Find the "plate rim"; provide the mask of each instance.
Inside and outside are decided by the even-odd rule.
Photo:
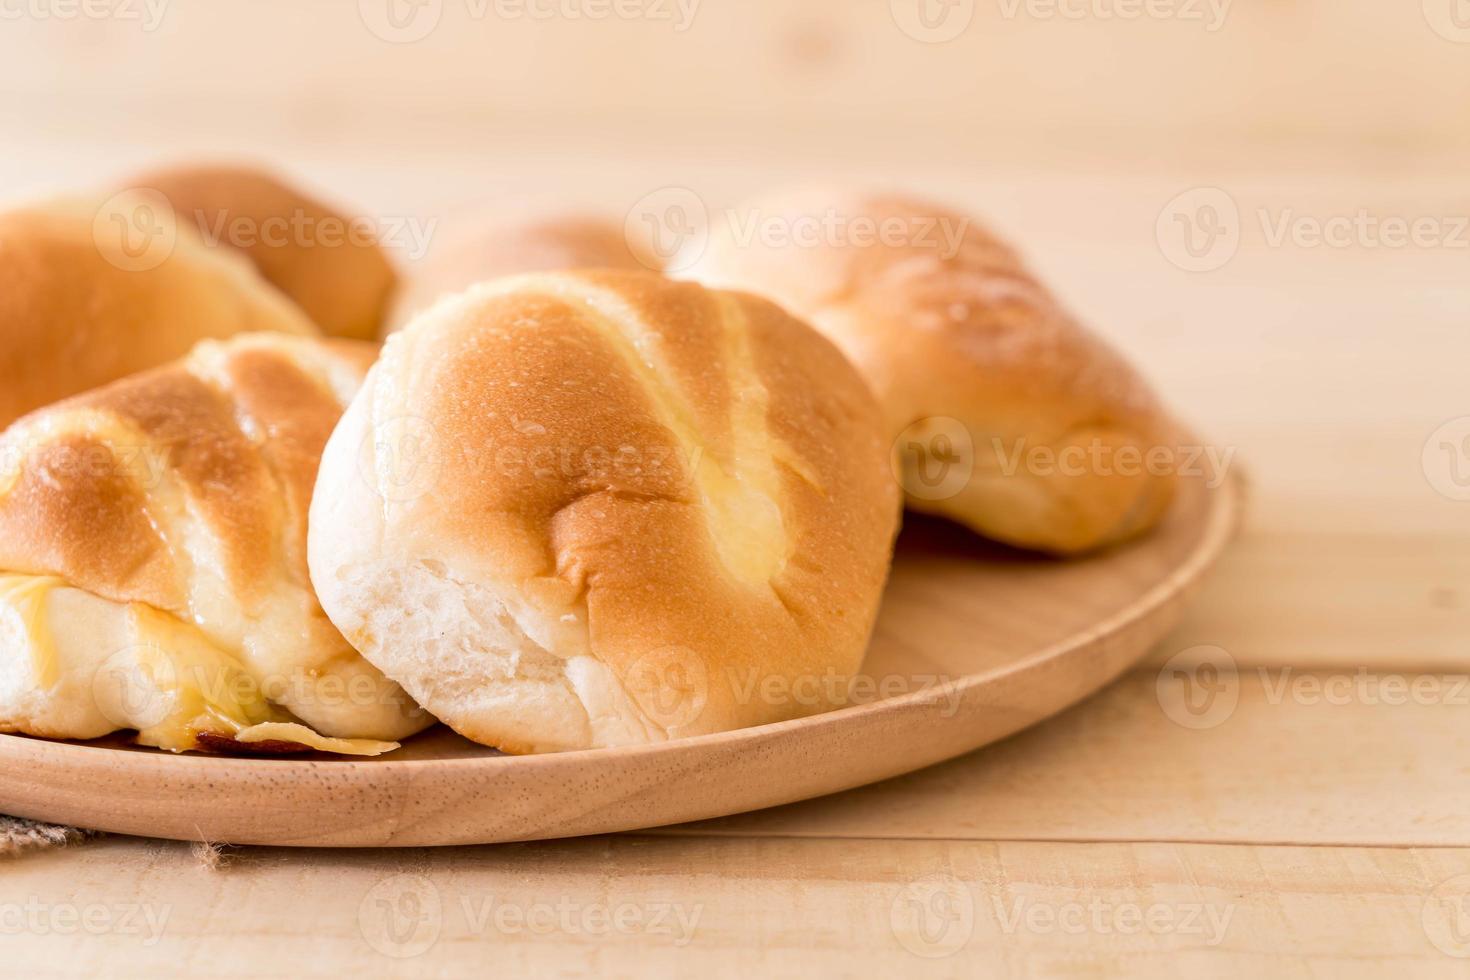
[[[1126,629],[1197,585],[1240,529],[1250,480],[1236,468],[1216,487],[1203,487],[1209,501],[1200,535],[1182,562],[1127,606],[1064,640],[1039,649],[1014,662],[979,673],[950,678],[936,687],[784,721],[648,744],[525,755],[481,755],[456,758],[402,759],[301,759],[225,757],[192,753],[148,752],[133,748],[46,739],[17,733],[0,733],[0,760],[27,756],[32,763],[49,756],[55,764],[75,767],[102,764],[109,758],[126,757],[130,766],[177,773],[179,767],[208,767],[215,781],[228,782],[253,777],[262,771],[323,770],[352,779],[376,772],[387,778],[385,766],[400,774],[488,767],[578,767],[589,763],[699,751],[714,745],[731,746],[743,741],[755,742],[792,732],[845,725],[859,717],[900,711],[950,693],[958,694],[1018,672],[1033,670],[1075,649]]]

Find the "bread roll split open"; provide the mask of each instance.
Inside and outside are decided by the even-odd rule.
[[[376,345],[254,333],[200,346],[180,363],[132,377],[28,415],[0,436],[0,729],[54,738],[89,739],[132,728],[140,743],[175,750],[287,751],[311,748],[348,754],[377,754],[433,722],[400,689],[357,655],[322,613],[310,586],[306,557],[306,519],[321,449],[376,353]]]
[[[783,720],[825,707],[769,694],[771,678],[785,691],[804,680],[853,675],[863,658],[889,564],[900,505],[880,415],[869,391],[835,346],[773,304],[751,295],[715,292],[648,273],[600,271],[518,277],[483,284],[437,305],[392,338],[327,445],[312,509],[309,548],[312,578],[325,610],[354,646],[437,717],[473,740],[516,754],[633,745]]]
[[[816,189],[780,194],[736,207],[699,254],[680,258],[684,275],[712,287],[746,289],[768,296],[811,323],[842,348],[873,388],[884,412],[897,470],[911,509],[946,516],[1002,543],[1065,555],[1102,547],[1144,532],[1160,520],[1173,497],[1177,431],[1146,383],[1126,361],[1069,315],[1012,250],[962,212],[899,195]]]

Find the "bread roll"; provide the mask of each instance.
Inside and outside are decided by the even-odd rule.
[[[435,247],[408,271],[389,322],[391,329],[399,329],[442,297],[460,292],[478,283],[515,274],[598,268],[659,271],[660,264],[651,250],[631,242],[623,226],[591,215],[561,215],[533,214],[478,221],[472,233],[463,232]]]
[[[593,271],[519,277],[483,284],[438,305],[393,338],[328,444],[311,516],[311,574],[327,613],[353,644],[439,718],[470,739],[516,754],[637,744],[782,720],[828,706],[770,693],[853,674],[863,657],[889,563],[900,504],[877,408],[861,380],[833,345],[768,302],[749,295],[713,292],[646,273]]]
[[[224,338],[241,332],[272,330],[309,336],[318,332],[297,307],[258,277],[249,264],[230,254],[205,248],[191,232],[181,234],[166,206],[145,196],[124,195],[109,202],[58,201],[0,213],[0,428],[37,407],[181,357],[203,338]]]
[[[394,269],[378,243],[377,223],[362,215],[349,216],[265,172],[240,165],[185,165],[142,173],[126,183],[126,187],[157,191],[169,200],[182,221],[194,223],[206,243],[237,249],[252,261],[263,277],[296,302],[321,329],[331,336],[370,340],[378,335],[396,279]]]
[[[176,750],[217,747],[308,747],[359,754],[380,752],[430,722],[400,689],[358,656],[324,616],[310,587],[306,561],[306,518],[322,446],[375,356],[374,344],[258,334],[202,344],[183,362],[135,376],[28,415],[0,436],[0,730],[81,740],[132,727],[141,743]]]
[[[688,276],[711,286],[756,290],[811,322],[846,352],[872,386],[886,415],[898,474],[912,509],[946,516],[1000,542],[1060,554],[1083,552],[1137,535],[1161,519],[1173,494],[1174,429],[1147,385],[1119,355],[1077,323],[1027,270],[1017,254],[964,214],[901,196],[807,190],[752,203],[730,212],[736,219],[716,230],[702,256],[684,265]]]

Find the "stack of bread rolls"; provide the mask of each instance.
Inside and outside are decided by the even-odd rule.
[[[534,753],[638,745],[774,722],[833,706],[751,697],[766,682],[856,675],[876,618],[903,503],[956,520],[956,530],[1056,554],[1077,554],[1145,532],[1165,513],[1173,484],[1167,472],[1046,474],[1004,465],[1006,443],[1147,451],[1170,444],[1169,419],[1128,364],[1066,315],[1011,251],[960,214],[893,196],[818,192],[759,204],[790,218],[836,210],[882,222],[939,214],[965,228],[952,254],[932,254],[914,240],[776,247],[722,230],[680,281],[665,277],[616,223],[577,214],[489,222],[400,276],[377,246],[222,239],[221,227],[342,215],[277,178],[242,167],[170,167],[142,175],[106,199],[58,202],[0,213],[0,348],[4,348],[0,482],[0,731],[79,740],[125,732],[138,743],[175,751],[379,754],[436,721],[505,753]],[[930,468],[961,469],[936,494]]]

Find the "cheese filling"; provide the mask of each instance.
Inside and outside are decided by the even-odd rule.
[[[46,617],[46,599],[52,590],[65,584],[59,578],[46,576],[0,575],[0,608],[11,610],[18,616],[30,655],[36,682],[42,690],[49,691],[55,687],[59,676],[58,657],[53,635]]]
[[[143,603],[114,603],[68,585],[53,576],[0,575],[0,617],[19,621],[20,631],[9,629],[5,635],[19,639],[26,651],[0,649],[0,659],[27,653],[33,683],[26,703],[40,702],[48,717],[74,719],[75,732],[55,731],[55,723],[42,726],[48,736],[91,738],[100,730],[137,730],[137,743],[178,752],[199,749],[199,734],[214,734],[245,744],[269,741],[296,743],[314,750],[346,755],[376,756],[398,747],[397,743],[363,739],[330,738],[316,732],[270,701],[261,682],[234,656],[211,642],[199,628]],[[64,603],[66,615],[56,615]]]

